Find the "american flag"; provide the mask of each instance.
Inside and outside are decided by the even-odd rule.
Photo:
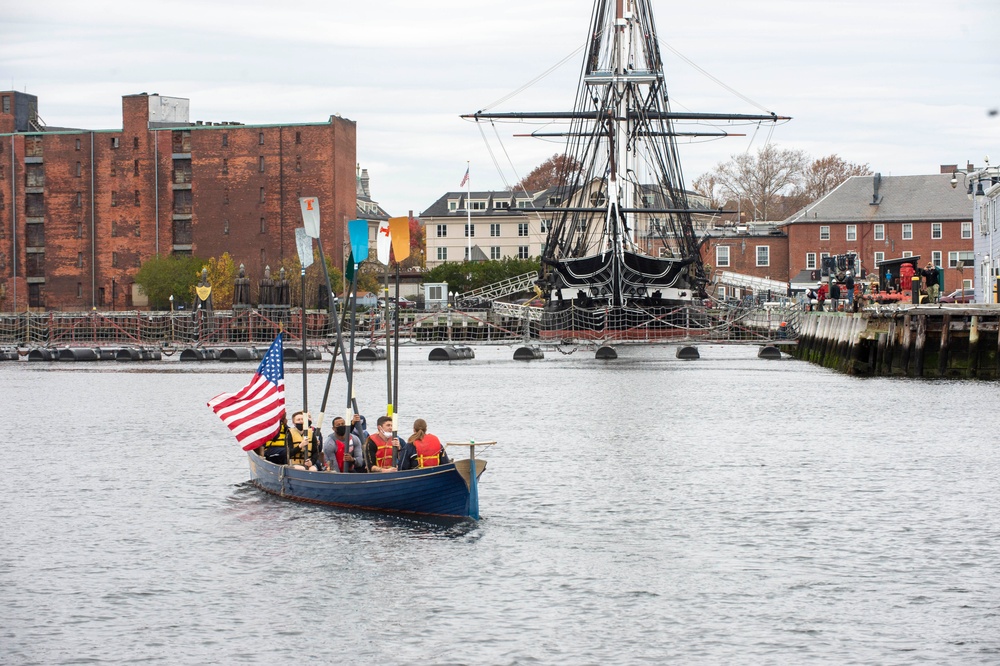
[[[460,184],[460,187],[465,186],[469,179],[469,167],[467,167],[467,171],[466,171]]]
[[[233,432],[245,451],[255,449],[267,442],[277,433],[282,415],[285,411],[282,334],[280,332],[267,352],[249,384],[235,394],[223,393],[210,400],[207,404]]]

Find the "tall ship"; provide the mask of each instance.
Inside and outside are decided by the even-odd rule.
[[[727,136],[719,127],[742,123],[772,123],[789,119],[772,113],[762,115],[676,112],[671,110],[651,0],[595,0],[575,103],[571,112],[479,112],[462,117],[479,121],[522,121],[545,125],[532,136],[566,139],[557,186],[546,192],[544,218],[550,220],[537,283],[549,312],[572,308],[642,310],[673,307],[704,299],[707,279],[692,215],[711,213],[704,207],[691,207],[677,151],[678,137]],[[709,124],[712,131],[678,131],[692,125],[697,129]]]

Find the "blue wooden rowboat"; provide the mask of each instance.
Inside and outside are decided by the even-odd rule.
[[[423,515],[478,519],[478,478],[486,468],[486,460],[473,458],[458,460],[448,464],[405,471],[374,473],[337,473],[303,470],[271,463],[253,451],[248,451],[252,484],[265,491],[285,498],[331,506]],[[473,465],[476,472],[474,476],[471,472]]]

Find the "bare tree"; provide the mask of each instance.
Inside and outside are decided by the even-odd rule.
[[[803,151],[779,149],[769,144],[753,154],[747,153],[733,155],[731,161],[718,164],[712,172],[722,195],[737,202],[746,218],[757,220],[777,219],[784,210],[783,198],[794,193],[801,183],[807,159]]]
[[[518,183],[513,186],[513,191],[525,190],[530,192],[545,189],[560,184],[560,179],[579,171],[581,165],[577,160],[564,154],[557,154],[543,162],[533,170]]]
[[[873,172],[868,164],[857,164],[848,162],[835,154],[814,160],[807,168],[804,175],[801,192],[805,200],[805,205],[814,201],[825,195],[851,176],[860,176],[869,175]]]

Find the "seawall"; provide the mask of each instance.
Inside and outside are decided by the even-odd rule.
[[[865,376],[943,377],[992,379],[1000,377],[1000,307],[993,305],[964,305],[954,306],[922,305],[886,312],[868,311],[856,313],[818,312],[804,313],[800,320],[800,333],[797,347],[788,351],[798,358],[852,375]]]

